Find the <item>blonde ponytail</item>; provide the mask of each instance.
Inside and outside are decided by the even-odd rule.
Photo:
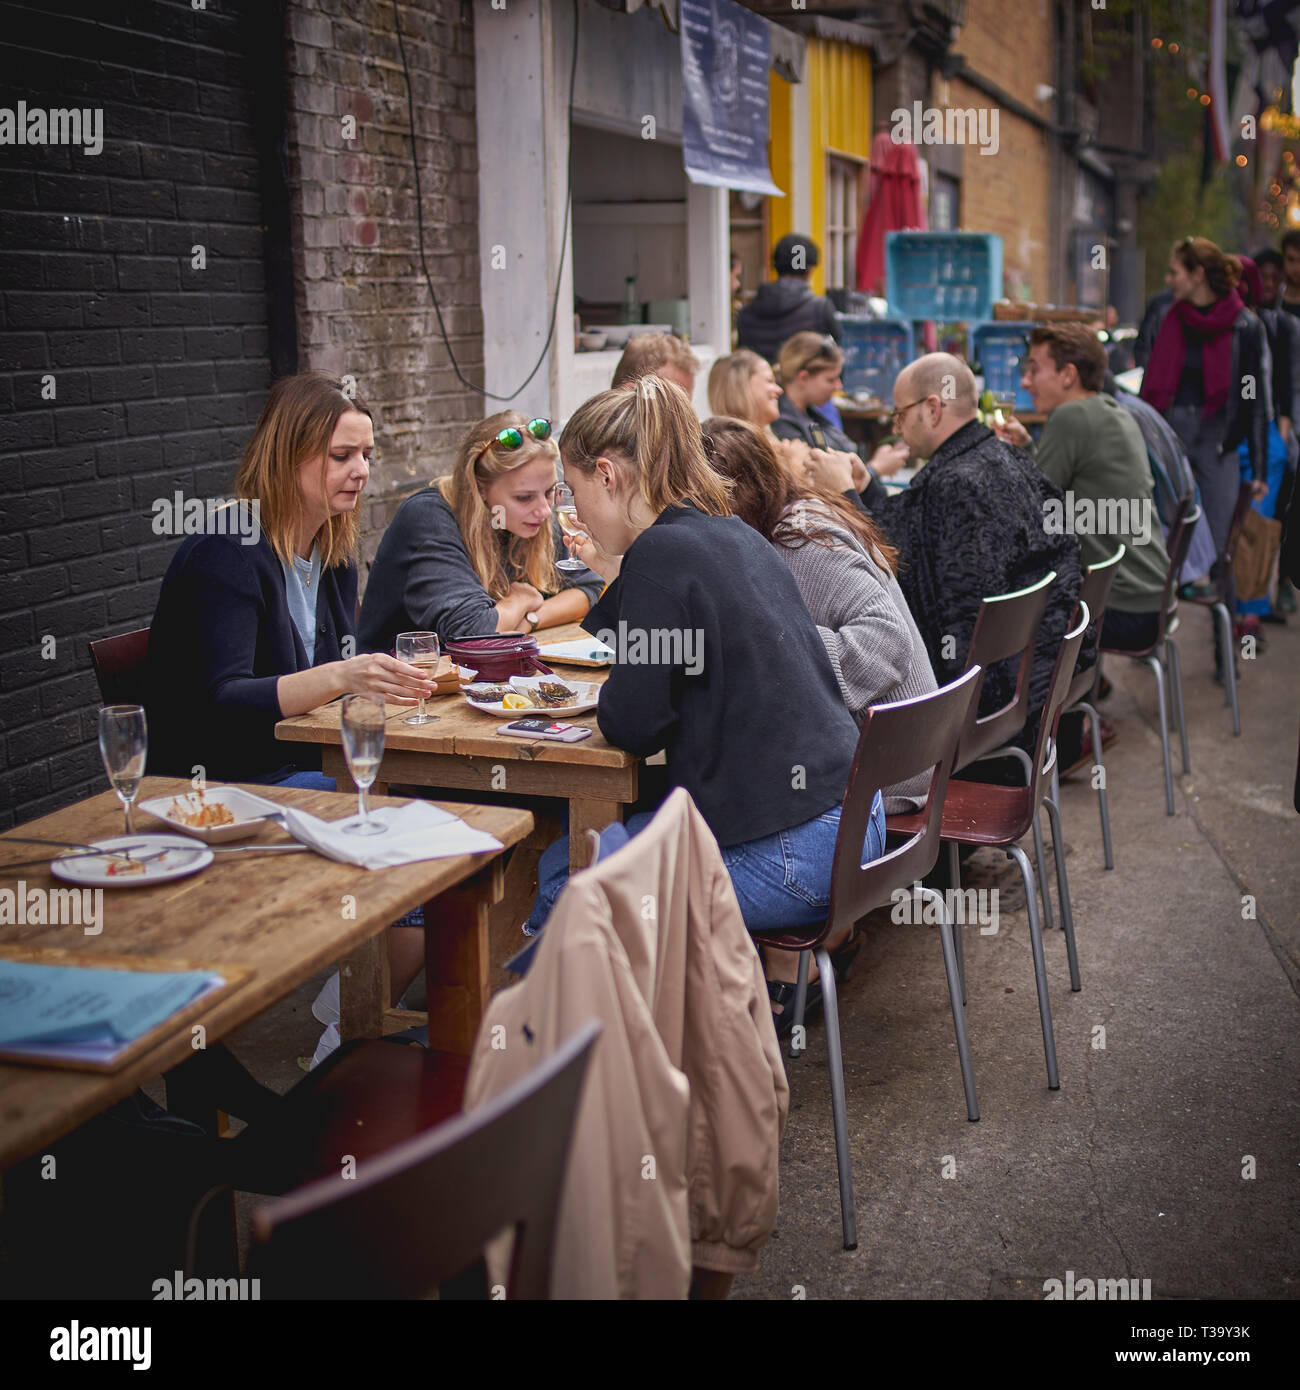
[[[670,506],[689,504],[710,515],[730,515],[729,483],[707,462],[699,422],[686,394],[677,385],[654,376],[648,376],[590,398],[571,417],[558,443],[565,466],[589,475],[595,471],[596,459],[603,455],[629,473],[643,501],[657,515]]]

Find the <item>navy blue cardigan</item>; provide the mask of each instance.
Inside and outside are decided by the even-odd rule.
[[[353,564],[322,570],[317,599],[315,657],[311,663],[289,613],[282,566],[265,535],[254,545],[244,546],[236,536],[188,537],[179,547],[165,574],[150,633],[147,705],[150,773],[190,776],[195,765],[202,765],[208,780],[265,780],[282,771],[319,766],[319,753],[312,745],[279,743],[273,727],[282,716],[275,687],[280,676],[341,659],[343,638],[355,635],[358,574]]]

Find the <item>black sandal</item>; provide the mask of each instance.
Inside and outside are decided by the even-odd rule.
[[[792,1030],[794,1023],[794,1009],[797,987],[796,982],[767,980],[770,1001],[782,1009],[779,1013],[773,1008],[773,1020],[778,1038],[784,1039]],[[820,980],[809,980],[805,1004],[805,1023],[815,1007],[820,1007],[822,1000]]]
[[[846,982],[853,964],[861,949],[863,941],[863,933],[855,931],[843,945],[829,953],[837,984]]]

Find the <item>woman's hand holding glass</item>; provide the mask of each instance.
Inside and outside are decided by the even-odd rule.
[[[591,536],[583,531],[575,534],[566,534],[564,539],[570,554],[608,583],[612,582],[618,576],[621,566],[621,556],[610,556],[600,548]]]
[[[339,662],[345,690],[403,704],[416,704],[420,699],[431,697],[435,692],[435,685],[428,672],[410,663],[382,653],[368,653]]]

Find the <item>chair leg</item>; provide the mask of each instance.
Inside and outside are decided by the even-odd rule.
[[[1232,715],[1234,736],[1240,736],[1240,726],[1237,691],[1236,662],[1236,648],[1231,614],[1225,604],[1215,604],[1214,611],[1216,618],[1221,618],[1220,626],[1223,636],[1225,700],[1230,706]]]
[[[980,1118],[978,1107],[965,1020],[964,995],[958,964],[958,949],[954,942],[961,939],[961,926],[951,922],[942,895],[931,889],[922,889],[920,894],[934,899],[938,903],[940,933],[964,1092],[969,1120],[976,1123]]]
[[[1044,955],[1032,867],[1021,848],[1013,845],[1005,850],[1020,868],[1025,887],[1040,1016],[1048,1078],[1049,1089],[1058,1091],[1060,1085],[1053,1031]]]
[[[1042,913],[1045,929],[1051,930],[1053,926],[1053,917],[1045,869],[1045,852],[1039,817],[1035,814],[1032,830],[1035,861],[1042,901]]]
[[[829,954],[823,947],[817,950],[817,961],[822,981],[823,1003],[842,1219],[843,1246],[847,1251],[857,1247],[856,1221],[847,1120],[847,1109],[835,977]]]
[[[1047,797],[1044,802],[1052,825],[1058,892],[1061,904],[1063,929],[1065,933],[1072,991],[1077,992],[1081,989],[1071,904],[1070,900],[1059,803]]]
[[[1172,639],[1167,637],[1165,642],[1166,652],[1166,668],[1170,684],[1170,693],[1171,705],[1178,721],[1182,758],[1183,774],[1190,774],[1190,760],[1181,665],[1181,651]]]
[[[1175,814],[1171,761],[1167,715],[1164,671],[1160,661],[1156,656],[1152,655],[1145,658],[1145,663],[1152,671],[1156,684],[1160,733],[1164,766],[1167,814],[1171,816]]]
[[[794,1022],[792,1028],[789,1055],[792,1059],[797,1058],[804,1049],[800,1040],[806,1037],[804,1027],[806,1003],[810,970],[811,950],[804,950],[799,953],[799,961],[794,1008]]]
[[[955,841],[949,841],[948,845],[950,886],[956,894],[961,892],[959,844]],[[961,999],[964,1006],[967,999],[967,991],[964,964],[964,948],[962,935],[959,930],[955,935],[956,957],[961,989]],[[952,901],[959,900],[953,897]]]
[[[1096,765],[1102,769],[1101,783],[1097,788],[1103,845],[1105,869],[1114,870],[1114,860],[1108,810],[1105,764],[1101,741],[1100,718],[1094,706],[1085,701],[1078,706],[1088,715]],[[1055,785],[1052,792],[1059,808],[1059,789]]]

